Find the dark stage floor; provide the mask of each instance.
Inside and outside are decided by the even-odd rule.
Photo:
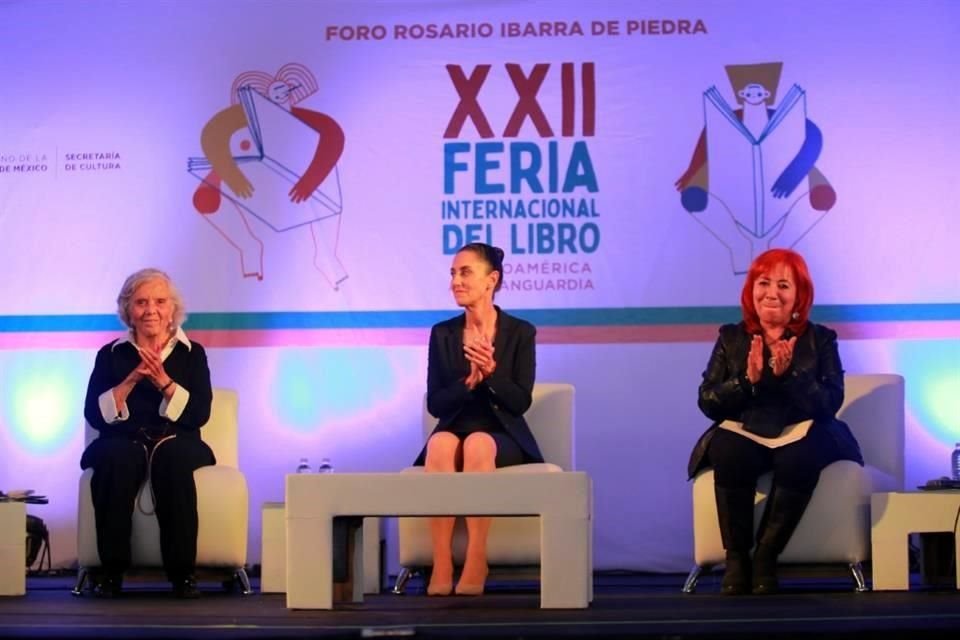
[[[70,595],[71,576],[29,578],[26,597],[0,599],[0,637],[47,638],[363,638],[392,637],[441,638],[723,638],[866,637],[955,638],[960,628],[960,595],[956,590],[928,588],[918,582],[911,592],[853,593],[848,579],[786,579],[783,593],[773,596],[722,597],[718,592],[719,577],[702,578],[697,594],[680,594],[683,575],[601,575],[596,578],[595,601],[588,610],[540,610],[536,582],[492,582],[484,597],[427,598],[415,580],[404,597],[387,593],[366,597],[365,603],[345,605],[334,611],[287,611],[283,595],[243,595],[222,593],[218,584],[201,583],[203,597],[192,602],[174,599],[163,583],[135,582],[127,585],[123,597],[112,602]]]

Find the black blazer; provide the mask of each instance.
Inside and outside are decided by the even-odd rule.
[[[706,465],[705,454],[717,424],[729,419],[743,423],[745,429],[766,437],[775,437],[789,424],[810,419],[820,428],[828,428],[838,447],[840,459],[848,459],[863,464],[859,446],[847,425],[835,417],[844,400],[844,374],[838,350],[836,332],[822,325],[809,323],[806,331],[797,338],[790,367],[778,379],[766,365],[757,386],[751,385],[746,376],[746,364],[752,337],[743,322],[722,326],[699,388],[698,407],[713,423],[699,439],[692,452],[688,466],[688,474],[691,478]],[[765,349],[764,361],[771,355]]]
[[[128,420],[114,424],[105,423],[97,400],[102,393],[120,383],[142,361],[133,344],[125,343],[114,346],[115,341],[104,346],[98,351],[86,392],[84,415],[90,426],[99,431],[101,437],[120,437],[135,438],[141,427],[172,426],[177,436],[200,440],[199,429],[209,420],[212,403],[212,385],[205,351],[201,344],[192,341],[190,350],[181,342],[177,341],[171,353],[164,362],[164,368],[171,379],[191,393],[185,408],[175,423],[159,416],[159,408],[164,397],[147,379],[141,380],[130,393],[126,402],[130,415]]]
[[[466,388],[465,380],[469,372],[469,364],[463,352],[463,337],[466,315],[462,314],[433,326],[431,330],[428,359],[427,409],[439,422],[433,433],[447,429],[453,422],[471,393],[481,393],[489,402],[494,415],[523,451],[527,462],[543,462],[543,456],[523,416],[532,403],[532,394],[535,378],[535,328],[531,323],[512,316],[497,307],[497,327],[494,343],[495,372],[472,392]],[[423,466],[426,452],[425,446],[414,464]]]

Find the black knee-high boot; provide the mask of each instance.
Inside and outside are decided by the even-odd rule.
[[[812,492],[802,492],[776,486],[772,492],[758,532],[758,545],[753,560],[753,585],[752,590],[754,594],[775,594],[779,588],[777,573],[777,560],[789,541],[804,512],[812,496]]]
[[[721,585],[721,593],[727,595],[736,595],[751,592],[751,568],[750,551],[753,545],[753,514],[755,490],[751,488],[725,488],[715,485],[715,492],[719,525],[723,546],[726,552],[725,570]]]

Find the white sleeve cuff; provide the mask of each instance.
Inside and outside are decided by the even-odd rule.
[[[178,384],[174,382],[174,393],[168,401],[165,397],[162,401],[159,408],[159,415],[175,423],[182,414],[189,400],[190,393]]]
[[[106,423],[111,424],[124,421],[129,418],[129,411],[125,403],[122,409],[118,411],[113,393],[113,389],[110,389],[99,395],[98,402],[101,414]]]

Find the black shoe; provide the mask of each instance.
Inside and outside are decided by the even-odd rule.
[[[726,551],[725,569],[721,584],[721,595],[741,595],[751,593],[751,563],[749,551]]]
[[[772,549],[762,544],[757,548],[753,561],[753,580],[752,593],[756,595],[768,595],[777,593],[779,590],[779,586],[777,574],[777,562],[778,554]]]
[[[113,599],[121,596],[122,592],[122,574],[114,573],[104,573],[96,577],[93,588],[93,593],[94,597],[104,599]]]
[[[174,596],[180,599],[195,599],[200,597],[200,595],[195,578],[192,576],[187,576],[183,578],[172,581],[173,587]]]

